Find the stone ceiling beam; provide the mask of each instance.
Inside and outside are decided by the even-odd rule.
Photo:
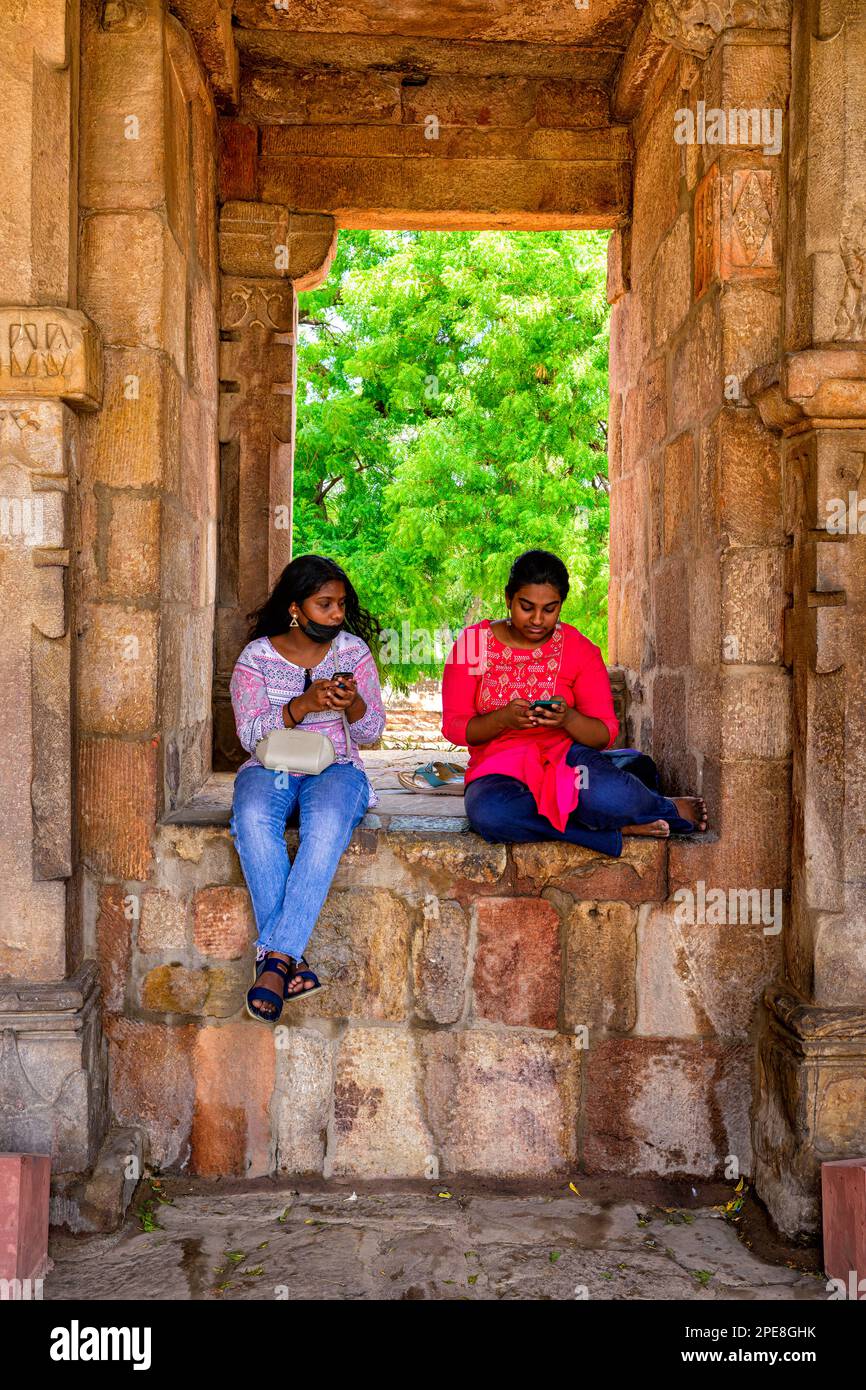
[[[630,202],[630,167],[627,130],[620,128],[583,132],[535,132],[535,138],[559,139],[565,157],[532,158],[519,138],[493,156],[483,149],[490,137],[472,131],[455,134],[456,155],[421,153],[422,132],[402,129],[357,128],[264,127],[258,170],[258,196],[266,202],[331,214],[341,227],[434,228],[478,229],[491,226],[528,229],[613,227],[629,214]],[[409,152],[409,141],[418,147],[417,153]]]
[[[207,73],[218,105],[224,108],[234,106],[238,100],[239,65],[232,24],[232,0],[170,0],[169,6],[191,36],[202,64]]]
[[[613,91],[611,103],[611,116],[616,121],[630,122],[638,115],[649,88],[652,77],[665,55],[667,43],[653,30],[648,9],[641,17],[622,60]]]
[[[391,36],[302,33],[287,31],[237,28],[234,33],[241,60],[249,67],[325,68],[330,71],[367,69],[436,75],[456,73],[469,76],[511,76],[562,77],[609,82],[622,56],[623,43],[590,47],[505,41],[493,43],[474,40],[455,41],[439,38],[407,38]]]
[[[538,0],[531,6],[513,4],[513,0],[440,0],[435,5],[426,0],[348,0],[324,6],[317,0],[281,0],[280,10],[259,0],[234,0],[235,21],[243,28],[360,35],[400,35],[404,37],[431,37],[452,40],[478,39],[488,43],[513,39],[554,44],[624,44],[642,9],[644,0],[593,0],[579,7],[571,0]]]

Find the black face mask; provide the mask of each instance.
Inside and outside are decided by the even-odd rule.
[[[335,625],[326,625],[307,619],[305,624],[300,624],[302,633],[317,644],[324,644],[333,640],[342,631],[344,626],[342,622]]]

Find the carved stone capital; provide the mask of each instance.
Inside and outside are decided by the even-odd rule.
[[[656,37],[685,52],[704,58],[708,56],[720,34],[727,28],[786,29],[790,22],[790,0],[649,0],[647,8],[651,30]]]
[[[81,1172],[91,1166],[107,1123],[107,1050],[100,1027],[98,970],[95,961],[86,960],[70,980],[32,984],[11,980],[0,981],[0,1148],[51,1154],[54,1171]]]
[[[866,347],[860,348],[813,348],[786,355],[779,361],[758,369],[749,375],[745,383],[746,394],[759,411],[765,426],[788,434],[812,425],[828,428],[866,428]]]
[[[312,289],[326,277],[336,249],[336,225],[334,219],[328,215],[296,213],[279,204],[245,201],[229,201],[224,204],[220,215],[219,244],[220,267],[224,274],[265,279],[281,278],[291,280],[297,291]]]
[[[26,306],[0,306],[0,397],[58,399],[83,409],[98,409],[102,396],[102,347],[99,331],[82,312],[65,308]]]
[[[866,1007],[844,1007],[834,1008],[810,1004],[794,993],[779,986],[772,986],[765,992],[764,1001],[770,1016],[772,1030],[777,1039],[791,1052],[800,1057],[829,1055],[862,1058],[866,1063]]]

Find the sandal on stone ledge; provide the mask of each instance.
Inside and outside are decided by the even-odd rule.
[[[286,991],[284,998],[284,1003],[299,1000],[326,989],[327,985],[320,982],[315,972],[310,968],[306,958],[302,956],[297,960],[296,965],[308,967],[302,970],[296,969],[291,976],[291,981],[297,978],[313,981],[312,985],[292,992]]]
[[[465,767],[450,763],[433,761],[418,768],[412,773],[398,772],[397,777],[401,787],[405,790],[415,792],[458,795],[462,796],[464,792]]]
[[[294,960],[287,961],[275,956],[267,955],[255,962],[253,987],[246,994],[246,1008],[249,1016],[255,1020],[270,1024],[276,1023],[280,1017],[286,996],[280,995],[264,986],[259,986],[255,983],[264,971],[272,971],[282,977],[285,986],[298,972],[291,967],[298,965]],[[266,1013],[256,1009],[255,1004],[267,1004],[273,1007],[274,1012]]]

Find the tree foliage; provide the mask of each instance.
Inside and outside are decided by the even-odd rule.
[[[347,569],[363,600],[387,629],[457,630],[467,621],[503,613],[502,587],[514,556],[535,545],[557,552],[568,565],[573,587],[563,615],[605,649],[608,509],[606,440],[608,328],[604,283],[607,234],[566,232],[408,232],[341,231],[335,263],[324,286],[300,296],[299,395],[296,450],[294,551],[329,554]],[[399,687],[422,672],[417,659],[389,673]]]

